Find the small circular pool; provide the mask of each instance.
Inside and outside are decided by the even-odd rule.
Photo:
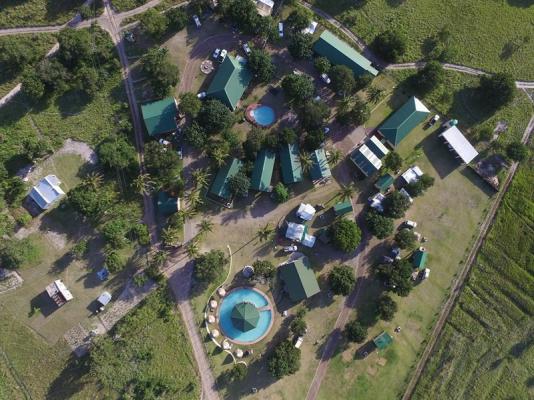
[[[272,326],[273,318],[273,309],[270,301],[266,295],[258,290],[253,288],[241,287],[231,291],[222,299],[219,310],[219,324],[222,331],[228,338],[238,344],[252,344],[257,342],[266,336]]]
[[[249,121],[253,123],[263,127],[267,127],[275,123],[276,118],[274,109],[268,106],[259,104],[254,104],[249,106],[246,114]]]

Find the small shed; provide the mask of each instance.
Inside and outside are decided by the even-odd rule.
[[[392,343],[393,339],[387,332],[383,331],[382,333],[377,336],[373,339],[373,342],[378,349],[382,350],[386,348]]]
[[[390,188],[394,181],[394,177],[387,173],[379,177],[374,186],[377,189],[381,192],[385,192]]]
[[[426,267],[427,260],[428,256],[428,252],[423,248],[420,248],[414,252],[412,258],[412,260],[414,267],[419,269],[420,270],[424,270]]]
[[[417,166],[413,166],[404,172],[401,176],[407,185],[414,182],[417,182],[418,180],[423,174],[422,170]]]
[[[461,131],[456,126],[452,126],[446,130],[438,136],[442,137],[447,144],[449,148],[449,150],[455,153],[457,158],[461,159],[464,164],[468,164],[478,155],[477,151],[465,137]]]
[[[33,187],[29,195],[41,209],[45,210],[47,209],[65,195],[65,192],[60,188],[61,181],[54,175],[48,175],[39,181],[36,186]]]
[[[290,222],[286,231],[286,238],[299,242],[301,241],[305,234],[307,229],[305,225]]]
[[[325,181],[330,179],[332,175],[324,149],[321,148],[314,151],[311,156],[313,163],[310,170],[310,175],[313,181]]]
[[[336,216],[341,216],[353,211],[353,207],[351,201],[346,201],[344,202],[340,202],[334,205],[333,209]]]
[[[316,212],[316,210],[311,204],[301,203],[297,211],[297,216],[303,220],[308,221],[310,221],[314,216]]]
[[[50,298],[52,298],[58,307],[60,307],[69,301],[73,299],[73,296],[61,280],[56,280],[50,284],[46,287],[46,291]]]

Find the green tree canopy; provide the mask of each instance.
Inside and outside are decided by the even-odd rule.
[[[298,103],[303,102],[307,100],[312,97],[314,90],[314,86],[312,81],[308,77],[304,75],[291,74],[285,76],[282,81],[282,87],[284,91],[286,97],[289,101]]]
[[[298,111],[299,117],[299,121],[303,129],[309,131],[319,129],[323,127],[325,122],[330,116],[330,109],[325,102],[321,101],[310,100],[306,102],[300,107]]]
[[[331,65],[330,61],[325,57],[316,57],[314,61],[314,65],[316,69],[317,69],[320,74],[324,73],[328,74],[332,66]]]
[[[312,15],[311,11],[306,8],[299,5],[290,13],[285,22],[286,26],[290,29],[295,33],[301,31],[309,26],[311,22]]]
[[[348,340],[352,342],[361,343],[366,340],[367,334],[367,328],[361,324],[358,320],[355,319],[350,321],[346,324],[345,331]]]
[[[344,252],[348,253],[356,250],[361,240],[361,232],[358,226],[355,222],[347,219],[341,219],[333,223],[330,229],[331,231],[332,242],[335,247]]]
[[[518,141],[516,141],[508,144],[506,148],[506,154],[511,160],[520,162],[526,160],[528,156],[529,152],[527,146]]]
[[[268,360],[268,369],[275,378],[279,379],[287,375],[292,375],[300,369],[300,361],[301,353],[300,349],[295,348],[289,339],[278,344],[274,349]]]
[[[417,197],[421,195],[429,188],[434,184],[435,179],[427,174],[423,174],[418,180],[407,185],[407,189],[411,196]]]
[[[273,78],[276,68],[269,53],[262,49],[252,48],[250,54],[248,58],[248,65],[257,80],[264,83],[269,82]]]
[[[143,71],[147,76],[151,86],[155,94],[162,97],[166,96],[169,93],[170,89],[175,87],[179,81],[179,72],[178,67],[171,62],[166,48],[152,47],[140,60]]]
[[[241,197],[245,197],[248,195],[248,191],[251,183],[249,178],[243,171],[239,171],[237,174],[230,178],[229,183],[229,187],[231,192],[236,196]]]
[[[0,246],[0,263],[4,269],[16,269],[22,266],[26,262],[38,260],[39,254],[39,250],[29,239],[25,238],[20,240],[16,239],[3,240]]]
[[[127,169],[132,169],[137,167],[137,154],[133,145],[122,136],[113,136],[104,140],[97,148],[99,159],[101,163],[110,168]]]
[[[383,202],[384,210],[384,215],[391,218],[395,219],[403,217],[410,206],[409,200],[402,194],[398,191],[394,191],[393,193],[389,194]]]
[[[194,122],[184,129],[183,133],[185,141],[197,149],[203,149],[207,146],[208,140],[208,136],[206,132],[203,127],[199,125],[195,120]]]
[[[414,247],[416,243],[416,237],[413,231],[410,229],[405,228],[398,231],[395,236],[395,241],[400,248],[403,249],[410,249]]]
[[[480,96],[483,102],[490,106],[490,107],[498,109],[510,103],[513,99],[517,91],[514,79],[512,75],[505,73],[497,73],[493,75],[482,75],[480,79]]]
[[[430,92],[441,85],[445,78],[445,72],[440,62],[436,61],[429,61],[414,77],[414,85],[416,89],[420,94],[424,95]]]
[[[412,264],[407,260],[396,260],[390,264],[382,264],[377,266],[375,270],[376,276],[386,284],[387,288],[400,296],[407,297],[413,287],[413,283],[411,277],[413,269]]]
[[[401,157],[398,153],[394,151],[391,151],[385,156],[384,161],[384,167],[388,169],[395,172],[399,170],[401,168],[402,164],[403,161]]]
[[[286,186],[281,182],[279,182],[274,188],[273,193],[275,201],[279,203],[283,203],[289,199],[289,192]]]
[[[203,104],[197,118],[197,122],[210,134],[217,133],[229,128],[234,124],[234,117],[230,110],[221,102],[215,99],[209,99],[203,103]]]
[[[148,9],[148,10],[141,14],[140,23],[141,29],[147,34],[152,37],[157,39],[161,38],[168,28],[169,22],[168,18],[165,14],[161,14],[153,8]]]
[[[397,311],[398,307],[396,302],[392,299],[390,295],[384,294],[380,296],[377,304],[377,308],[379,315],[381,319],[387,321],[391,321]]]
[[[179,110],[188,116],[192,117],[196,117],[200,111],[202,104],[201,100],[193,93],[187,92],[180,95]]]
[[[379,239],[384,239],[392,234],[394,228],[392,219],[385,216],[379,213],[375,210],[369,210],[365,216],[365,220],[370,232]]]
[[[354,74],[351,69],[344,65],[336,65],[331,68],[329,74],[331,81],[331,87],[338,93],[344,96],[348,96],[354,92],[356,85]]]
[[[266,279],[270,279],[274,277],[276,272],[276,268],[273,264],[273,263],[267,260],[256,260],[252,265],[254,269],[254,275],[262,277]]]
[[[373,42],[373,47],[381,56],[385,61],[393,63],[399,61],[402,56],[406,51],[407,45],[407,41],[405,37],[401,34],[392,30],[388,30],[383,32],[376,37]]]
[[[221,250],[212,250],[199,256],[195,261],[194,273],[197,280],[204,283],[213,282],[221,278],[224,272],[227,262],[225,255]]]
[[[313,36],[308,34],[302,33],[299,32],[293,35],[288,46],[288,50],[292,57],[296,59],[309,59],[313,53],[312,49],[313,45]]]
[[[338,265],[333,268],[328,277],[330,286],[334,294],[338,294],[340,295],[347,296],[350,292],[354,286],[355,282],[355,278],[353,269],[349,266],[345,265]]]

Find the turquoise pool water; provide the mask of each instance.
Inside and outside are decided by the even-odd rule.
[[[272,310],[264,310],[259,312],[259,320],[256,327],[246,332],[243,332],[234,327],[231,318],[232,311],[235,305],[242,302],[248,302],[253,304],[258,308],[264,307],[269,304],[265,296],[254,290],[247,288],[240,288],[232,291],[223,299],[220,305],[219,316],[219,325],[224,334],[231,339],[241,342],[248,343],[255,342],[265,334],[271,325],[272,314]]]
[[[258,125],[265,126],[269,126],[275,122],[275,113],[273,109],[268,106],[262,105],[252,110],[251,114]]]

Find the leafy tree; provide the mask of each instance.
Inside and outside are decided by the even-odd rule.
[[[413,287],[413,283],[411,277],[413,269],[411,263],[407,260],[396,260],[391,264],[383,264],[376,267],[376,275],[387,285],[388,289],[401,296],[406,297]]]
[[[348,200],[350,200],[355,192],[355,188],[353,184],[349,184],[345,185],[346,184],[341,184],[340,190],[338,194],[338,195],[343,201]]]
[[[111,273],[115,273],[120,271],[125,267],[125,263],[114,249],[113,249],[109,247],[105,249],[105,264],[107,268]]]
[[[405,52],[406,52],[407,44],[406,38],[401,34],[392,30],[387,30],[378,35],[375,39],[373,43],[373,47],[381,56],[385,61],[394,63],[398,61]]]
[[[410,203],[408,199],[398,191],[394,191],[393,193],[389,194],[386,198],[383,203],[384,210],[384,214],[389,217],[395,219],[400,218],[404,216],[406,211],[409,207]]]
[[[34,49],[32,43],[33,39],[25,37],[4,37],[0,43],[0,64],[5,74],[13,74],[18,72],[23,68],[28,65],[34,64],[37,60],[39,55]]]
[[[244,380],[247,374],[247,368],[245,364],[241,363],[237,363],[231,368],[225,372],[225,380],[230,383],[237,382]]]
[[[418,180],[407,185],[407,189],[411,196],[417,197],[424,193],[424,192],[434,184],[434,178],[427,174],[423,174]]]
[[[331,87],[338,93],[344,96],[347,96],[353,93],[356,86],[356,80],[355,82],[354,74],[351,69],[344,65],[336,65],[331,68],[329,75],[331,79]]]
[[[312,14],[306,7],[298,6],[290,13],[285,22],[286,26],[294,32],[299,32],[303,30],[309,26],[311,22]]]
[[[137,165],[137,154],[135,148],[122,136],[114,136],[106,139],[99,145],[97,149],[100,161],[109,168],[128,169],[134,169]]]
[[[305,102],[299,110],[299,120],[301,125],[304,129],[309,131],[319,129],[323,127],[325,120],[329,118],[330,114],[330,109],[326,103],[322,101],[312,100]]]
[[[165,15],[168,21],[168,28],[175,32],[180,31],[186,27],[187,21],[187,14],[183,9],[179,7],[175,7],[166,12]]]
[[[478,128],[476,133],[477,137],[478,140],[484,142],[488,142],[493,138],[494,132],[492,128],[488,126],[484,126],[480,128]]]
[[[352,342],[361,343],[366,340],[367,334],[367,328],[361,324],[358,320],[354,319],[347,323],[345,330],[346,338]]]
[[[249,159],[254,160],[256,159],[257,153],[262,149],[263,143],[265,137],[264,130],[258,127],[253,127],[249,132],[247,136],[247,140],[245,141],[244,146],[245,153]]]
[[[128,242],[125,236],[130,229],[130,225],[126,219],[120,217],[116,217],[111,220],[107,222],[104,226],[102,230],[103,235],[106,242],[114,248],[121,248],[125,246]]]
[[[290,329],[294,336],[302,336],[306,333],[307,329],[307,325],[305,320],[304,317],[306,312],[305,309],[301,309],[297,314],[290,324]]]
[[[250,0],[231,0],[220,5],[222,13],[242,30],[250,34],[255,33],[257,23],[260,18],[255,7],[255,3]]]
[[[416,89],[420,94],[424,95],[430,92],[442,84],[445,78],[445,72],[442,65],[437,61],[429,61],[414,77],[414,85]]]
[[[67,201],[72,207],[83,215],[91,219],[96,222],[112,207],[116,200],[117,194],[110,185],[94,187],[90,182],[82,182],[82,183],[67,193]]]
[[[234,117],[230,110],[221,102],[215,99],[208,99],[202,106],[199,114],[197,120],[202,127],[210,134],[217,133],[229,128],[234,124]]]
[[[272,279],[275,275],[276,271],[276,267],[270,261],[266,260],[256,260],[252,265],[254,269],[254,274],[255,276],[259,276],[265,279]]]
[[[223,252],[219,250],[212,250],[208,252],[203,254],[196,258],[195,263],[194,271],[195,277],[198,281],[206,283],[215,281],[222,276],[224,270],[227,263],[227,260]]]
[[[369,119],[370,115],[370,110],[367,104],[358,98],[356,98],[351,108],[345,109],[341,109],[338,115],[340,122],[347,125],[355,125],[359,126],[364,124]]]
[[[145,156],[144,160],[147,171],[154,179],[157,185],[165,189],[178,191],[184,185],[181,177],[181,161],[178,155],[175,151],[170,151],[167,147],[155,142],[150,142],[145,145]]]
[[[323,130],[321,129],[315,129],[313,130],[308,132],[304,140],[304,146],[307,150],[312,151],[313,151],[321,147],[321,146],[325,140],[325,135]],[[311,164],[309,166],[311,169]]]
[[[170,61],[167,49],[154,47],[149,50],[141,59],[141,66],[143,71],[147,76],[151,86],[155,94],[162,97],[168,94],[169,90],[177,85],[179,80],[179,71],[177,66]]]
[[[180,99],[179,108],[183,113],[190,117],[196,117],[200,111],[202,104],[201,100],[193,93],[187,92],[180,95]]]
[[[143,31],[153,38],[157,39],[161,38],[166,31],[168,27],[169,22],[168,18],[163,14],[161,14],[156,10],[152,8],[142,14],[140,20],[140,25]]]
[[[324,73],[328,74],[332,66],[331,65],[330,61],[325,57],[316,57],[314,61],[314,65],[318,72],[322,74]]]
[[[3,190],[3,196],[6,202],[11,206],[18,205],[26,195],[27,191],[27,184],[20,178],[16,176],[11,177],[3,179],[0,183]]]
[[[402,164],[402,159],[400,155],[398,153],[394,151],[390,151],[386,156],[384,159],[384,165],[386,169],[393,171],[397,171],[401,168]]]
[[[38,75],[34,69],[28,68],[23,73],[21,82],[22,86],[22,92],[28,97],[32,99],[39,99],[43,97],[45,93],[45,85]]]
[[[291,74],[284,77],[282,81],[282,87],[284,91],[286,97],[288,101],[298,103],[303,102],[312,97],[314,91],[314,87],[313,83],[307,76],[294,74]]]
[[[513,99],[517,91],[514,79],[511,74],[503,73],[497,73],[493,75],[483,75],[480,79],[480,90],[479,88],[481,99],[491,107],[498,109],[510,103]]]
[[[279,379],[287,375],[292,375],[300,369],[300,361],[301,353],[300,349],[295,348],[289,339],[278,344],[274,349],[268,360],[268,370],[275,378]]]
[[[412,230],[408,229],[404,228],[406,229],[402,229],[397,232],[394,239],[398,246],[402,249],[410,249],[414,247],[416,242],[416,236]]]
[[[256,79],[260,82],[269,82],[273,78],[276,68],[269,53],[262,49],[252,48],[250,54],[248,58],[248,65],[250,69],[253,73]]]
[[[34,138],[28,138],[23,140],[23,152],[26,157],[29,161],[34,161],[38,159],[42,158],[52,153],[54,151],[46,140]]]
[[[374,86],[371,86],[367,88],[367,100],[372,103],[376,104],[377,103],[383,98],[384,94],[384,90],[378,87]]]
[[[282,144],[292,144],[298,141],[298,137],[294,129],[290,128],[283,128],[279,133],[279,142]]]
[[[382,320],[387,321],[391,321],[397,311],[398,307],[396,302],[388,294],[384,294],[380,296],[377,306],[378,312]]]
[[[358,246],[361,240],[361,231],[356,223],[347,219],[340,219],[333,224],[330,229],[331,233],[332,241],[333,245],[340,250],[347,253],[354,251]]]
[[[273,192],[275,201],[279,203],[283,203],[289,199],[289,192],[286,186],[281,182],[279,182],[274,188]]]
[[[270,16],[266,16],[264,17],[260,17],[256,18],[255,27],[255,32],[258,37],[266,41],[270,41],[271,42],[275,41],[278,37],[278,33],[277,22]]]
[[[208,136],[206,132],[203,127],[199,125],[195,120],[192,124],[185,128],[183,132],[184,138],[189,144],[198,149],[203,149],[206,147],[208,140]]]
[[[334,294],[346,296],[350,293],[355,283],[355,279],[354,272],[350,266],[344,265],[338,265],[333,268],[328,277],[330,286]]]
[[[528,147],[523,144],[523,143],[516,141],[517,142],[512,142],[507,145],[506,148],[506,153],[507,155],[511,160],[520,162],[526,160],[528,156],[529,152],[528,151]]]
[[[394,228],[392,219],[384,216],[374,210],[369,210],[366,214],[365,220],[370,232],[379,239],[384,239],[392,234]]]
[[[236,196],[241,197],[245,197],[248,195],[248,191],[250,187],[250,180],[246,174],[242,170],[229,179],[229,187],[231,192]]]
[[[4,269],[16,269],[22,266],[24,263],[36,260],[39,256],[39,250],[28,238],[19,240],[15,239],[3,240],[0,246],[0,263]]]
[[[87,30],[77,30],[70,28],[62,29],[58,35],[59,49],[57,55],[58,58],[64,66],[71,70],[74,69],[82,64],[90,62],[93,52],[91,33]]]
[[[309,59],[313,53],[312,49],[313,45],[313,36],[308,34],[302,33],[295,33],[291,38],[290,42],[288,46],[288,50],[292,57],[296,59]]]
[[[57,59],[51,59],[46,58],[39,63],[36,68],[36,77],[41,81],[45,88],[45,92],[52,91],[62,92],[69,89],[68,82],[72,81],[72,77],[67,70],[64,65],[60,63]]]

